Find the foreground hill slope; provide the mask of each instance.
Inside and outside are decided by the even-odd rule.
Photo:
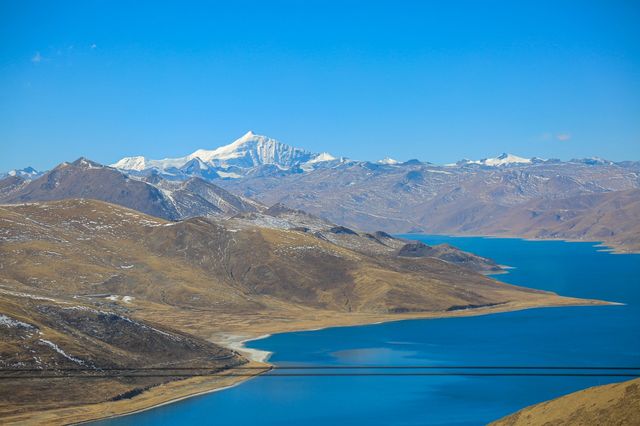
[[[210,342],[168,327],[130,318],[124,309],[81,298],[57,298],[7,289],[19,287],[18,283],[11,284],[11,280],[4,279],[0,291],[0,368],[2,372],[0,383],[0,418],[21,413],[131,398],[144,391],[178,379],[183,371],[170,369],[175,368],[194,367],[217,371],[241,365],[247,362],[240,355]],[[150,368],[159,368],[165,377],[143,372]],[[136,377],[126,377],[127,373],[138,373]]]
[[[547,293],[506,285],[471,271],[431,257],[412,257],[366,254],[318,238],[303,231],[261,228],[239,222],[197,218],[171,223],[116,206],[90,200],[67,200],[56,202],[0,207],[0,230],[4,244],[0,247],[5,265],[0,276],[1,282],[13,282],[45,293],[92,297],[96,294],[119,295],[174,307],[236,313],[274,308],[274,302],[344,312],[364,312],[375,313],[445,311],[464,307],[483,306],[552,297]]]
[[[492,423],[493,426],[524,426],[547,425],[635,425],[640,424],[640,378],[626,382],[593,387],[552,400],[531,406]]]

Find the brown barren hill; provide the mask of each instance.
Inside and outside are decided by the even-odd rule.
[[[553,161],[533,161],[529,164],[489,167],[476,164],[441,166],[413,161],[395,165],[382,165],[363,162],[347,162],[339,166],[320,169],[299,175],[276,177],[251,177],[219,182],[224,188],[268,204],[279,202],[295,209],[300,209],[352,228],[373,231],[380,229],[396,233],[426,233],[456,235],[490,235],[563,240],[602,241],[620,251],[640,251],[639,211],[640,201],[639,162],[614,163],[605,161],[574,160],[569,162]]]
[[[595,425],[640,425],[640,378],[625,382],[593,387],[525,408],[516,413],[491,423],[492,426],[526,426],[549,425],[582,425],[586,426]]]
[[[117,206],[91,200],[66,200],[55,202],[17,205],[0,207],[0,224],[3,235],[2,255],[6,265],[0,279],[44,293],[95,298],[94,294],[107,294],[136,299],[131,308],[142,302],[170,306],[177,309],[193,309],[231,314],[276,309],[308,308],[344,312],[383,314],[399,312],[447,312],[462,307],[565,300],[549,293],[504,284],[467,269],[430,257],[415,258],[392,255],[369,255],[315,237],[304,232],[259,227],[232,221],[198,218],[175,222],[169,222]]]

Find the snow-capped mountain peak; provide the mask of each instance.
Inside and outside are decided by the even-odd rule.
[[[224,165],[224,163],[241,163],[239,164],[232,164],[241,167],[251,167],[266,164],[276,164],[281,166],[290,161],[300,157],[311,156],[311,154],[302,149],[283,144],[276,140],[262,135],[258,135],[250,131],[230,144],[222,146],[213,150],[208,150],[200,149],[189,155],[189,159],[199,157],[204,161],[213,163],[217,165]]]
[[[497,157],[493,158],[485,158],[481,160],[468,160],[466,159],[458,162],[457,165],[475,164],[494,167],[499,166],[504,166],[520,164],[528,164],[533,163],[531,159],[521,157],[508,153],[503,153]]]
[[[267,165],[274,166],[280,170],[291,170],[300,165],[306,165],[305,169],[310,169],[316,167],[318,163],[336,161],[335,157],[325,152],[318,154],[314,153],[282,143],[274,139],[249,131],[231,143],[212,150],[200,149],[184,157],[159,160],[150,160],[141,156],[124,158],[112,165],[119,169],[141,172],[151,169],[166,171],[174,168],[190,175],[195,169],[202,170],[215,169],[219,176],[237,176],[239,171],[244,170],[243,174],[254,168]],[[198,163],[190,163],[197,159]]]
[[[38,171],[29,165],[28,167],[21,169],[15,169],[10,171],[5,175],[10,176],[17,176],[27,180],[36,178],[43,174],[43,173]]]
[[[483,162],[486,165],[492,166],[496,166],[512,164],[526,164],[531,163],[531,160],[526,158],[521,157],[508,153],[504,153],[499,156],[495,158],[484,159]]]
[[[147,161],[145,157],[141,156],[135,156],[131,157],[127,157],[123,158],[115,163],[111,164],[112,167],[120,169],[141,171],[147,168]]]
[[[377,161],[378,164],[389,165],[395,165],[399,164],[399,161],[389,157],[386,157],[382,159]]]
[[[327,152],[323,152],[319,154],[318,154],[312,159],[307,162],[307,164],[311,164],[323,162],[332,161],[337,160],[337,158]]]

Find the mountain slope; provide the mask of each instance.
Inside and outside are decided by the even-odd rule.
[[[508,211],[496,212],[476,228],[466,231],[496,235],[518,235],[527,237],[597,241],[603,241],[616,248],[629,251],[640,251],[640,192],[640,188],[631,190],[592,194],[585,194],[567,198],[535,200]]]
[[[372,255],[348,249],[300,231],[260,228],[238,222],[197,218],[175,223],[170,223],[115,206],[94,201],[68,200],[43,204],[5,206],[0,209],[2,217],[3,258],[13,266],[2,270],[2,279],[44,291],[70,295],[111,294],[126,295],[136,299],[188,309],[194,308],[237,313],[272,307],[276,298],[280,307],[291,303],[343,312],[358,311],[372,313],[442,311],[461,305],[483,305],[550,297],[545,293],[508,286],[463,268],[430,257],[408,258],[392,255]],[[19,256],[25,250],[30,250],[30,257]]]
[[[0,367],[3,371],[0,383],[0,393],[3,397],[0,403],[0,418],[25,412],[100,402],[107,400],[125,399],[166,382],[177,380],[183,372],[169,368],[193,367],[216,370],[239,366],[247,361],[229,350],[209,342],[166,327],[131,319],[124,310],[116,306],[106,307],[89,299],[62,298],[33,294],[33,290],[19,291],[5,289],[18,286],[4,278],[0,292]],[[134,370],[160,368],[165,377],[159,377],[152,372],[148,375],[139,377],[118,377],[114,369]],[[89,386],[93,391],[87,392]]]
[[[159,189],[144,182],[132,179],[117,170],[103,166],[88,160],[81,158],[72,163],[63,163],[41,177],[31,181],[17,190],[5,194],[0,201],[6,203],[17,203],[39,201],[58,200],[68,198],[86,198],[97,199],[129,207],[152,215],[169,219],[175,219],[180,218],[174,205],[168,200]]]
[[[27,180],[19,176],[7,176],[7,177],[0,179],[0,198],[1,198],[15,191],[22,186],[26,184]]]
[[[7,176],[14,176],[23,178],[27,180],[33,179],[43,174],[30,166],[22,169],[15,169],[10,171],[6,173],[0,173],[0,178],[3,178]]]
[[[196,216],[228,216],[243,212],[256,211],[263,207],[258,203],[236,196],[221,188],[200,178],[191,178],[183,182],[170,182],[159,176],[151,176],[144,180],[134,179],[116,169],[81,158],[72,163],[64,163],[40,177],[31,181],[23,182],[17,177],[10,177],[0,180],[0,203],[15,203],[56,200],[71,198],[90,198],[113,203],[134,209],[147,214],[171,220],[176,220]]]
[[[248,178],[219,182],[223,187],[267,204],[282,203],[294,209],[300,209],[352,228],[372,231],[381,229],[395,233],[421,232],[425,233],[526,236],[551,237],[556,226],[558,238],[603,240],[620,248],[630,250],[640,245],[640,234],[634,228],[639,222],[630,214],[613,219],[613,212],[598,219],[597,202],[585,200],[613,197],[632,206],[638,198],[638,192],[627,192],[640,188],[640,167],[635,163],[616,164],[606,163],[589,164],[582,162],[563,163],[548,161],[502,167],[462,166],[442,167],[425,164],[378,165],[351,163],[292,176]],[[573,215],[583,217],[579,228],[565,219]],[[543,223],[538,217],[557,217],[557,223]],[[562,203],[563,215],[553,209]],[[597,230],[610,229],[609,234]],[[615,236],[624,234],[624,240]]]
[[[233,217],[233,221],[262,227],[303,232],[322,240],[327,241],[342,247],[369,255],[381,255],[420,258],[425,257],[437,259],[457,265],[466,267],[477,272],[488,273],[495,273],[502,270],[496,263],[489,259],[465,252],[446,244],[431,246],[418,242],[392,236],[386,233],[378,231],[373,233],[359,232],[333,223],[302,211],[290,209],[281,204],[277,204],[261,212],[240,214]]]
[[[556,399],[531,406],[491,423],[494,426],[572,425],[635,425],[640,424],[640,378],[630,381],[594,387],[581,391],[569,394]]]

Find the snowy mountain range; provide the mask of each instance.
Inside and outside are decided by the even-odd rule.
[[[468,160],[466,159],[458,162],[456,165],[462,165],[475,164],[494,167],[499,166],[504,166],[518,164],[531,164],[533,161],[533,159],[524,158],[511,154],[507,153],[503,153],[497,157],[493,158],[486,158],[479,160]]]
[[[184,157],[155,160],[141,156],[125,157],[110,166],[137,175],[161,174],[164,178],[180,180],[195,176],[210,180],[219,178],[226,179],[230,178],[275,176],[308,172],[316,169],[356,163],[369,163],[365,161],[354,161],[336,157],[327,152],[315,153],[288,145],[271,138],[250,131],[230,144],[212,150],[200,149]],[[487,158],[480,160],[463,160],[448,166],[460,166],[473,165],[495,167],[530,164],[538,160],[525,158],[505,153],[495,158]],[[405,164],[421,164],[417,159],[404,163],[389,157],[376,161],[376,164],[383,166],[393,166]]]
[[[7,177],[7,176],[12,177],[19,177],[25,179],[33,179],[42,175],[43,173],[38,171],[31,166],[21,169],[14,169],[4,174],[0,174],[0,178]]]
[[[168,180],[183,181],[193,177],[209,180],[284,176],[309,172],[325,168],[348,167],[354,164],[360,164],[369,167],[389,167],[427,165],[432,164],[414,159],[403,162],[390,157],[386,157],[373,163],[368,161],[358,161],[335,156],[327,152],[316,153],[282,143],[275,139],[249,131],[241,137],[229,144],[211,150],[199,149],[188,155],[175,158],[153,159],[142,156],[125,157],[110,165],[134,177],[144,178],[156,175]],[[446,168],[462,167],[503,168],[520,167],[542,163],[554,163],[560,160],[545,160],[538,158],[524,158],[507,152],[496,157],[477,160],[464,159],[455,163],[445,165]],[[30,167],[0,174],[0,178],[11,176],[18,177],[28,180],[34,179],[44,174]],[[599,158],[574,159],[569,162],[591,165],[610,165],[615,163]]]
[[[155,160],[139,157],[124,158],[109,168],[83,159],[70,163],[64,163],[39,177],[34,169],[24,169],[0,180],[0,203],[16,203],[71,198],[95,198],[172,220],[196,216],[225,217],[254,211],[278,203],[308,212],[342,225],[369,231],[380,229],[399,233],[414,232],[489,235],[501,234],[566,238],[592,238],[625,247],[640,247],[640,228],[636,234],[630,226],[637,226],[640,188],[640,161],[613,162],[598,158],[566,160],[525,158],[506,153],[493,158],[461,161],[455,164],[442,166],[414,159],[402,162],[389,158],[375,162],[339,159],[327,153],[311,153],[250,132],[230,144],[213,150],[198,150],[184,157]]]
[[[257,168],[265,166],[275,166],[275,170],[288,171],[308,171],[329,163],[343,162],[328,153],[314,153],[282,143],[266,136],[258,135],[250,131],[230,144],[211,150],[200,149],[184,157],[156,160],[148,159],[142,156],[126,157],[110,166],[127,171],[141,172],[153,170],[164,175],[176,175],[185,174],[190,176],[197,175],[205,177],[237,178],[249,174]]]

